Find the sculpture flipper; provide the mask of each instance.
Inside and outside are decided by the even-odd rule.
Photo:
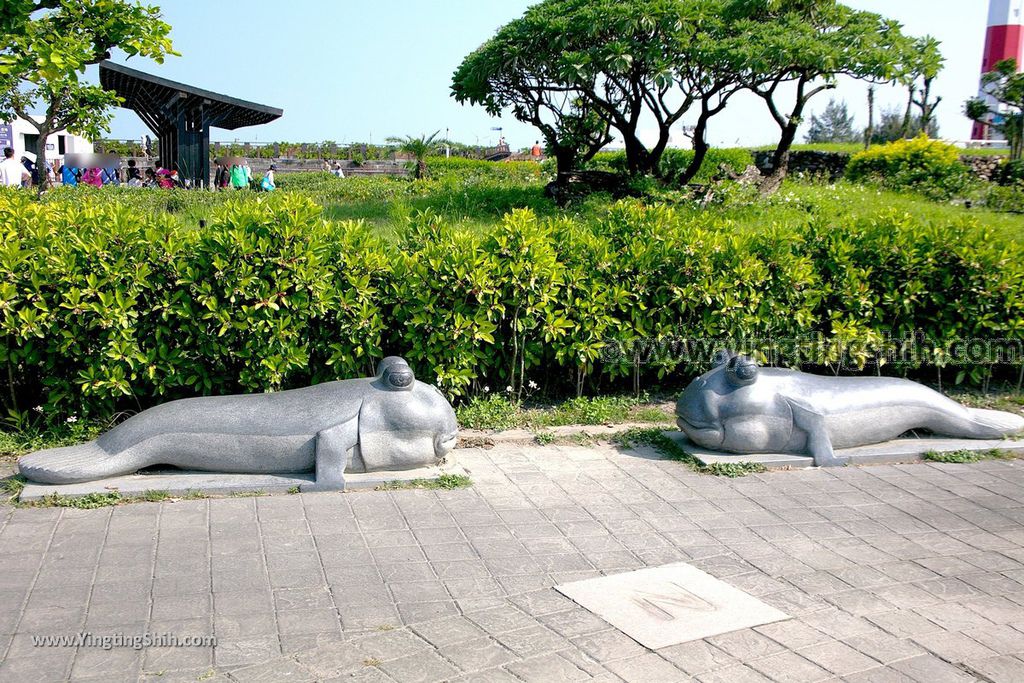
[[[358,458],[358,417],[354,416],[350,419],[317,433],[315,451],[315,481],[300,487],[301,491],[339,491],[345,488],[344,472],[349,463],[351,457]]]
[[[807,434],[807,448],[814,461],[815,466],[822,467],[839,466],[847,463],[849,458],[840,458],[835,455],[830,438],[828,434],[823,414],[809,405],[790,397],[785,398],[792,411],[794,426]]]
[[[26,478],[36,482],[47,484],[69,484],[108,478],[132,473],[151,464],[144,454],[130,450],[113,453],[106,451],[94,440],[83,444],[42,450],[20,457],[18,464],[20,473]]]

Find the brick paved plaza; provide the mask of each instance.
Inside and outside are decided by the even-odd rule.
[[[386,491],[144,503],[94,510],[2,508],[0,534],[0,680],[345,681],[817,681],[1024,681],[1024,462],[996,461],[965,465],[926,464],[777,472],[732,480],[694,474],[679,463],[613,447],[552,447],[457,451],[458,459],[471,471],[474,487],[451,491]],[[555,584],[679,561],[687,562],[793,616],[788,620],[651,652],[552,589]],[[32,637],[82,633],[216,636],[217,647],[159,648],[35,647]]]

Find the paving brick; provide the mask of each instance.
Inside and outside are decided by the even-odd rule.
[[[1024,680],[1024,660],[1010,655],[1003,655],[979,660],[971,660],[967,662],[968,668],[972,671],[980,674],[995,682],[1011,682]]]
[[[591,676],[572,663],[556,654],[545,654],[510,664],[507,669],[519,678],[526,681],[576,681],[589,680]]]
[[[697,681],[701,683],[765,683],[771,680],[746,665],[738,664],[732,666],[705,673],[697,677]]]
[[[703,640],[699,640],[661,649],[659,653],[687,674],[695,675],[737,664],[737,659],[720,649]]]
[[[839,676],[844,676],[877,667],[878,662],[843,643],[837,641],[833,641],[803,648],[797,651],[801,656],[829,671]]]
[[[892,668],[916,681],[923,683],[976,683],[977,678],[932,655],[924,655],[893,663]]]
[[[744,661],[767,656],[782,651],[784,648],[776,642],[752,629],[745,629],[707,638],[709,643],[738,659]]]
[[[773,680],[782,683],[811,683],[831,678],[832,674],[806,659],[793,652],[782,652],[767,657],[748,661],[746,665]]]
[[[944,633],[923,634],[914,637],[914,641],[923,647],[947,661],[963,662],[972,659],[985,659],[999,654],[961,633],[942,632]]]
[[[432,652],[420,653],[386,662],[380,665],[381,670],[397,680],[409,683],[432,683],[449,680],[458,674],[458,670],[449,662]]]
[[[455,664],[462,672],[473,672],[500,667],[511,662],[518,661],[518,657],[505,647],[494,640],[489,638],[479,638],[474,640],[469,640],[443,646],[438,649],[439,654],[447,660]]]

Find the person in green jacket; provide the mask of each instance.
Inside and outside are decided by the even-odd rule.
[[[236,190],[246,188],[249,186],[247,177],[243,167],[237,163],[236,163],[231,166],[230,174],[231,184]]]

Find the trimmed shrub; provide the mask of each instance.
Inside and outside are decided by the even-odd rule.
[[[721,169],[723,165],[736,174],[742,173],[754,161],[750,150],[735,148],[712,148],[708,152],[693,182],[706,183],[723,175]],[[667,149],[662,156],[660,164],[664,177],[671,181],[678,179],[694,158],[693,150]],[[626,172],[626,159],[624,150],[614,152],[600,152],[589,162],[588,167],[597,170],[607,170],[622,173]]]
[[[960,150],[951,145],[929,139],[923,135],[913,139],[897,141],[873,147],[853,155],[846,171],[846,177],[853,181],[878,183],[891,190],[909,190],[922,193],[934,199],[947,199],[961,195],[972,186],[972,178],[969,168],[960,161]]]
[[[419,376],[455,398],[514,389],[537,382],[548,392],[580,393],[612,382],[639,390],[671,374],[675,382],[704,369],[714,349],[740,341],[753,353],[789,339],[769,360],[781,365],[867,363],[893,340],[919,339],[920,351],[901,368],[907,370],[942,361],[954,340],[1022,339],[1024,328],[1024,249],[969,222],[931,225],[894,211],[846,222],[818,216],[756,231],[737,231],[727,218],[628,200],[583,218],[544,219],[529,211],[513,212],[486,234],[454,228],[432,212],[416,214],[395,241],[383,241],[360,223],[326,221],[310,199],[287,193],[233,197],[198,231],[163,213],[152,214],[84,193],[69,201],[38,202],[20,192],[0,192],[0,357],[7,386],[0,394],[4,408],[23,417],[38,405],[53,422],[70,415],[102,417],[181,396],[276,390],[369,373],[383,355],[403,354]],[[980,360],[959,378],[982,382],[991,369]]]

